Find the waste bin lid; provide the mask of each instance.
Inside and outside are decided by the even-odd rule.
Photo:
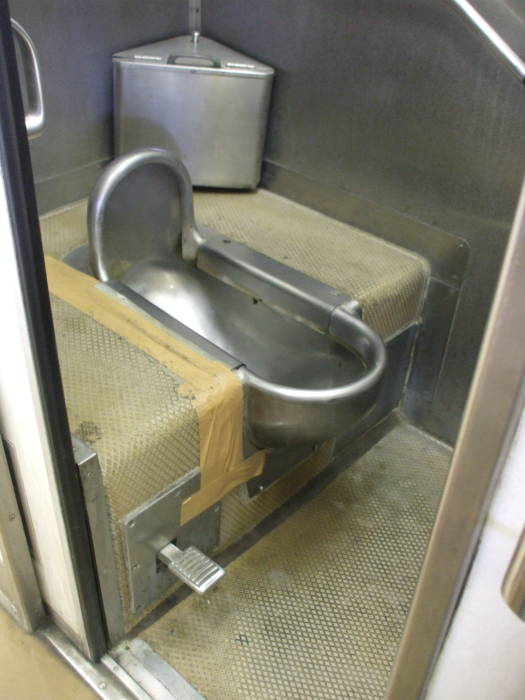
[[[184,71],[197,72],[210,72],[228,75],[240,75],[265,78],[273,76],[274,69],[243,54],[210,39],[203,37],[197,34],[181,36],[123,51],[114,54],[113,59],[119,62],[129,62]]]

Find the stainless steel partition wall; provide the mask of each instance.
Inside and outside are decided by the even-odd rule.
[[[480,31],[481,28],[476,27],[476,12],[487,23],[493,32],[497,33],[520,60],[525,62],[525,5],[522,0],[446,0],[452,4],[457,6],[460,12],[471,16],[466,21],[470,20],[475,27],[472,31]],[[501,47],[493,46],[494,50],[500,54],[499,59],[507,63],[507,58],[501,54]],[[474,13],[469,13],[468,4],[472,7]],[[487,41],[491,41],[491,37],[487,37]]]
[[[446,440],[454,441],[515,208],[525,160],[525,90],[487,43],[447,0],[378,0],[372,3],[365,0],[203,0],[203,33],[270,64],[276,72],[265,153],[267,186],[435,259],[425,321],[406,408],[411,419]],[[86,195],[104,163],[112,156],[112,113],[111,54],[115,51],[187,31],[189,6],[186,0],[122,0],[82,2],[78,0],[11,0],[11,13],[31,33],[41,59],[48,120],[45,136],[31,145],[41,212]],[[524,17],[516,15],[513,2],[471,0],[480,13],[493,9],[489,19],[518,52]],[[494,6],[504,6],[505,12],[495,12]]]
[[[113,0],[109,2],[102,0],[42,0],[10,0],[11,16],[20,22],[33,38],[42,67],[42,78],[47,116],[46,133],[40,140],[32,143],[31,149],[40,211],[45,211],[86,196],[103,166],[112,156],[112,74],[111,59],[113,52],[186,31],[187,22],[187,4],[182,0]]]
[[[515,12],[503,2],[493,2],[492,6],[496,8],[496,24],[503,25],[503,30],[498,31],[490,19],[491,12],[489,11],[489,17],[485,16],[485,12],[480,13],[476,7],[477,3],[469,0],[449,0],[461,14],[480,34],[489,44],[497,55],[521,82],[525,82],[525,63],[520,52],[515,50],[508,41],[514,39],[513,34],[505,25],[506,12],[510,17],[515,25],[521,25],[520,35],[525,33],[525,27],[522,21],[521,13]],[[519,36],[519,44],[523,46],[523,38]],[[506,34],[511,34],[510,39],[507,39]]]
[[[471,253],[451,333],[443,347],[442,360],[434,373],[435,382],[424,403],[418,405],[417,420],[429,430],[448,440],[454,440],[480,343],[518,196],[525,160],[525,90],[477,32],[445,0],[376,0],[265,0],[203,0],[203,32],[276,67],[276,73],[265,157],[274,169],[304,178],[303,200],[306,204],[313,189],[321,185],[334,210],[351,197],[361,199],[361,213],[368,201],[467,240]]]

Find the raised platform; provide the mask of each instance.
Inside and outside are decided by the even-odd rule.
[[[52,294],[54,320],[71,431],[98,452],[110,515],[124,630],[131,629],[148,610],[135,615],[131,609],[120,531],[122,520],[129,512],[196,467],[203,464],[201,427],[195,404],[181,388],[185,384],[175,365],[163,363],[118,331],[97,319],[82,303],[74,305],[64,296]],[[418,256],[265,191],[254,193],[196,193],[195,203],[197,220],[231,237],[356,297],[363,306],[365,318],[388,338],[417,320],[426,284],[427,266]],[[326,466],[332,453],[329,444],[256,497],[249,500],[242,486],[223,497],[218,550],[232,544],[280,506]],[[44,250],[49,257],[57,259],[87,242],[86,207],[85,200],[51,213],[41,219]]]
[[[361,303],[365,319],[385,340],[418,320],[430,267],[422,257],[379,238],[264,190],[253,193],[237,193],[201,191],[194,194],[196,221],[206,225],[227,237],[247,245],[326,284],[346,292]],[[46,254],[59,258],[87,241],[86,202],[82,201],[49,214],[40,220]]]

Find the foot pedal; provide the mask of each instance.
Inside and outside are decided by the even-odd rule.
[[[167,566],[170,571],[195,591],[200,594],[204,593],[220,579],[225,573],[224,569],[204,554],[194,546],[190,546],[186,550],[182,550],[170,543],[161,549],[158,554],[158,559]]]

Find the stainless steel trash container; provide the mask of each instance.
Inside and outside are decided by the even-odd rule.
[[[118,155],[143,147],[161,147],[176,153],[186,165],[195,185],[228,188],[255,188],[259,182],[271,89],[274,69],[207,38],[195,35],[178,37],[114,54],[115,146]]]

